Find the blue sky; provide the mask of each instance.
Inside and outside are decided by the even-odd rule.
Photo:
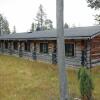
[[[14,24],[16,27],[17,32],[21,32],[28,31],[30,30],[31,24],[36,15],[36,14],[38,10],[39,5],[42,4],[44,7],[44,9],[47,14],[48,18],[50,18],[53,22],[54,27],[56,27],[56,0],[0,0],[0,13],[2,14],[6,17],[10,24],[10,28],[12,31]],[[87,8],[87,4],[86,0],[64,0],[64,22],[67,22],[71,27],[75,25],[76,26],[91,26],[95,24],[94,17],[95,14],[99,12],[100,11],[96,11],[88,7]]]

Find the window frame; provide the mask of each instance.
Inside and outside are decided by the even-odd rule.
[[[39,46],[40,48],[41,49],[39,49],[41,54],[48,54],[49,49],[48,51],[49,47],[48,49],[48,42],[40,42]],[[43,48],[41,48],[41,47],[42,47]]]
[[[65,56],[68,57],[74,57],[75,55],[75,43],[65,43]],[[67,47],[66,46],[68,46],[68,50]],[[67,50],[66,51],[66,49],[67,49]]]

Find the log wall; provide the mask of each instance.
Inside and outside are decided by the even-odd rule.
[[[53,40],[48,41],[44,41],[40,40],[42,41],[38,40],[40,41],[37,40],[33,41],[35,40],[31,41],[17,41],[13,40],[15,41],[8,41],[8,44],[11,45],[12,49],[12,51],[13,55],[23,57],[28,59],[32,59],[32,52],[34,51],[35,45],[36,43],[36,52],[37,60],[43,61],[46,62],[52,63],[52,54],[54,50],[57,46],[56,41],[51,41]],[[65,62],[67,66],[81,66],[81,60],[80,62],[81,58],[81,40],[76,40],[78,41],[72,40],[65,40],[65,43],[72,44],[74,44],[74,53],[75,53],[73,57],[65,57]],[[48,43],[48,54],[44,54],[40,53],[40,43]],[[3,41],[1,42],[0,43],[1,46],[2,44],[1,48],[2,46],[1,51],[3,47],[4,51],[5,50],[4,53],[8,53],[8,54],[10,53],[6,51],[9,51],[9,47],[8,49],[5,49],[4,44],[4,41]],[[26,51],[25,48],[25,44],[26,42],[30,42],[30,51]],[[17,42],[17,47],[18,47],[16,51],[13,47],[14,47],[14,42]]]
[[[93,64],[95,65],[97,65],[95,64],[100,65],[100,35],[99,35],[95,37],[91,40],[91,59]]]

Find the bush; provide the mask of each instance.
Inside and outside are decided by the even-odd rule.
[[[92,100],[92,97],[93,85],[90,72],[88,71],[89,70],[84,67],[81,67],[79,70],[78,74],[78,78],[80,86],[80,91],[82,99],[83,100]]]

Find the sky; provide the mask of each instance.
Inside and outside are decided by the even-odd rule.
[[[2,16],[5,16],[9,23],[11,31],[13,30],[13,26],[16,26],[16,31],[19,32],[25,32],[30,30],[32,22],[34,21],[34,17],[35,18],[38,11],[38,8],[40,4],[42,4],[44,8],[44,10],[46,13],[48,18],[50,18],[53,22],[54,27],[56,27],[56,0],[0,0],[0,13],[4,15]],[[80,27],[87,26],[91,26],[97,23],[95,21],[94,19],[94,15],[99,12],[94,10],[90,8],[89,8],[87,3],[86,0],[64,0],[64,22],[67,22],[71,28],[72,27],[75,26]]]

